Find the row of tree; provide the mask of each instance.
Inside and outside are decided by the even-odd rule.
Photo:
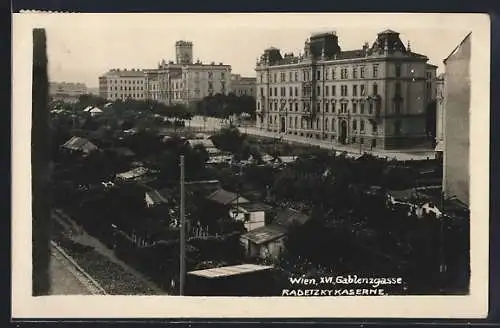
[[[233,115],[239,115],[245,113],[249,114],[253,118],[255,118],[255,113],[256,105],[254,97],[245,95],[238,96],[233,93],[227,94],[229,95],[217,94],[203,98],[196,106],[196,114],[204,116],[208,116],[222,118],[228,118]]]

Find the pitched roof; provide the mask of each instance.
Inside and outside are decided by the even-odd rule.
[[[233,204],[237,202],[240,204],[247,203],[251,202],[250,201],[240,196],[239,196],[235,193],[222,189],[218,189],[208,196],[207,199],[218,203],[224,205],[228,205]]]
[[[154,204],[168,203],[168,199],[171,195],[171,191],[170,190],[165,188],[166,189],[156,190],[151,190],[146,192],[146,196],[148,196]]]
[[[267,211],[272,209],[272,207],[266,204],[256,202],[252,202],[248,203],[244,203],[238,206],[248,212],[254,212]]]
[[[191,147],[193,147],[197,145],[202,145],[206,148],[215,148],[215,147],[211,139],[192,139],[188,140],[188,144],[189,143]]]
[[[246,233],[240,237],[246,239],[258,245],[260,245],[272,241],[285,236],[287,232],[287,228],[285,227],[273,224],[271,224],[253,230]]]
[[[147,168],[142,167],[138,167],[131,170],[117,174],[116,176],[117,178],[126,179],[132,179],[137,178],[147,173],[148,172]]]
[[[98,147],[88,140],[84,138],[78,137],[75,136],[62,145],[64,148],[72,150],[77,150],[87,152],[93,151],[98,149]]]
[[[452,57],[460,48],[470,37],[472,33],[473,32],[469,32],[465,38],[456,46],[453,50],[443,61],[444,64],[446,64],[446,63],[450,57]]]

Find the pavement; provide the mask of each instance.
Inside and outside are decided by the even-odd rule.
[[[85,272],[63,251],[56,246],[52,245],[51,250],[51,254],[49,270],[51,282],[51,295],[101,295],[105,294],[101,287]]]
[[[255,128],[254,126],[241,126],[239,128],[240,132],[256,136],[281,139],[283,141],[298,143],[309,145],[319,146],[321,148],[345,152],[351,156],[358,156],[365,152],[377,157],[391,159],[395,159],[399,161],[423,160],[430,159],[435,159],[435,152],[431,149],[410,149],[394,151],[392,150],[377,150],[361,149],[358,147],[352,147],[335,144],[323,140],[311,139],[272,132]],[[226,124],[223,120],[218,118],[208,117],[204,121],[204,117],[196,116],[187,124],[193,127],[198,127],[208,131],[215,131],[221,129]]]

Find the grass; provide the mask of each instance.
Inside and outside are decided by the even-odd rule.
[[[92,247],[79,244],[71,240],[65,233],[65,229],[57,222],[53,222],[53,238],[64,250],[68,254],[77,262],[79,266],[97,281],[108,294],[113,295],[160,295],[160,293],[151,288],[145,283],[119,265],[100,253]]]

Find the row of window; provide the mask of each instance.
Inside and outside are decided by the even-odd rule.
[[[358,102],[360,103],[353,102],[351,110],[352,114],[357,114],[359,109],[359,114],[365,114],[365,108],[366,108],[369,115],[373,114],[376,106],[372,103],[368,103],[366,107],[365,106],[365,102]],[[329,102],[323,102],[323,109],[324,113],[329,113],[331,109],[331,113],[335,113],[337,108],[336,102],[332,102],[331,107]],[[278,111],[279,109],[286,110],[286,103],[282,103],[280,107],[277,102],[271,102],[267,105],[270,111]],[[344,102],[340,103],[339,113],[344,114],[348,114],[348,103]],[[290,104],[288,110],[298,112],[299,108],[299,103],[293,103],[295,104]],[[394,104],[396,113],[400,113],[400,103],[396,102]],[[308,108],[308,104],[302,101],[302,110],[304,111]],[[316,102],[316,108],[317,112],[321,112],[321,104]],[[259,101],[257,104],[257,110],[261,111],[261,104]]]
[[[126,99],[130,98],[137,99],[144,99],[145,97],[145,95],[143,94],[120,94],[114,93],[116,94],[111,94],[111,98],[120,99]]]
[[[289,117],[288,127],[294,129],[321,129],[321,121],[318,117],[315,126],[308,121],[304,119],[299,119],[299,117]],[[336,124],[337,122],[333,117],[330,121],[327,117],[323,121],[323,125],[322,129],[326,131],[336,131],[337,129]],[[269,116],[268,120],[270,125],[277,124],[279,123],[279,119],[277,115]],[[352,119],[351,122],[352,132],[358,132],[358,119]],[[363,119],[359,119],[359,132],[365,132],[366,121]],[[375,134],[378,132],[378,128],[377,124],[372,124],[372,133]]]
[[[321,86],[317,86],[316,91],[316,96],[336,96],[336,86],[334,85],[330,86],[326,85],[322,94],[322,90]],[[287,87],[280,87],[278,95],[278,86],[273,88],[269,88],[269,97],[287,97]],[[363,85],[351,85],[351,96],[366,96],[366,86],[362,84]],[[299,97],[299,87],[288,87],[288,97]],[[348,85],[340,85],[340,96],[347,97],[348,95]],[[375,82],[372,86],[372,94],[378,94],[378,86]],[[400,95],[401,87],[400,82],[396,82],[396,93]],[[301,91],[303,95],[310,95],[310,88],[305,88]],[[261,97],[264,96],[264,88],[260,88]]]
[[[379,64],[373,64],[371,67],[371,75],[367,74],[367,65],[354,66],[350,70],[347,68],[340,68],[340,79],[361,79],[370,77],[373,78],[379,78]],[[269,77],[270,83],[287,82],[299,82],[299,71],[290,71],[287,76],[286,72],[280,72],[278,82],[278,73],[273,73],[273,75]],[[336,69],[334,66],[333,68],[319,69],[315,71],[315,80],[334,80],[337,78],[336,73]],[[302,71],[302,81],[311,81],[312,79],[311,71],[307,69]],[[394,66],[395,77],[401,77],[401,64],[397,62]],[[260,82],[264,84],[264,72],[260,76]]]
[[[131,87],[129,86],[127,90],[127,87],[120,86],[119,89],[121,91],[140,91],[144,91],[144,87],[143,86],[139,87],[137,87],[137,90],[135,86]],[[118,89],[118,87],[116,85],[113,90],[113,87],[109,87],[109,91],[117,91]]]
[[[145,84],[145,81],[141,79],[142,80],[125,80],[122,79],[118,80],[109,80],[110,84],[126,84],[133,85],[138,84],[140,85]]]

